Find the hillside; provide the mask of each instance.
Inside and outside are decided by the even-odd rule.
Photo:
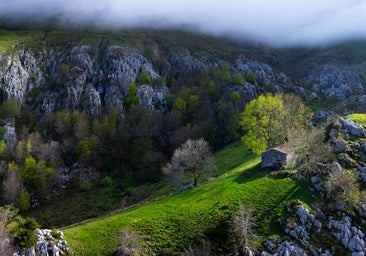
[[[366,164],[365,128],[339,115],[345,115],[363,124],[365,116],[348,114],[366,112],[365,41],[355,41],[319,48],[272,48],[256,44],[209,36],[190,31],[141,29],[107,30],[80,28],[59,29],[40,27],[27,28],[7,25],[0,29],[0,206],[14,204],[24,217],[33,217],[44,227],[66,227],[65,234],[75,255],[111,255],[116,253],[118,233],[126,227],[139,231],[143,242],[150,250],[148,254],[175,255],[203,240],[211,242],[215,252],[220,255],[231,252],[227,231],[230,214],[236,210],[240,202],[253,206],[258,226],[255,230],[258,237],[251,242],[261,251],[311,252],[315,255],[353,254],[366,251],[364,235]],[[307,130],[292,134],[308,151],[304,156],[304,166],[316,152],[311,146],[322,144],[331,153],[328,159],[320,159],[305,175],[298,169],[271,172],[259,168],[259,157],[251,154],[238,141],[246,132],[238,122],[248,102],[263,94],[283,95],[293,93],[314,110],[319,110],[312,116],[307,116],[306,123],[320,136],[309,146],[305,140],[314,135]],[[194,189],[173,195],[177,190],[166,186],[162,170],[177,148],[189,139],[204,138],[215,153],[218,172],[211,180]],[[334,246],[334,237],[341,242]]]
[[[219,245],[227,247],[228,232],[220,223],[229,217],[230,213],[236,209],[239,202],[253,206],[258,219],[256,231],[258,237],[255,243],[259,244],[268,237],[282,237],[284,233],[278,221],[282,218],[287,204],[296,199],[302,200],[306,204],[311,204],[311,196],[305,186],[289,178],[271,178],[266,171],[261,170],[258,166],[260,160],[258,156],[248,155],[246,150],[241,143],[237,142],[216,153],[215,158],[220,175],[212,181],[208,181],[194,189],[164,198],[155,200],[149,199],[141,205],[116,214],[64,229],[65,234],[70,246],[76,255],[111,255],[116,251],[116,237],[123,228],[130,228],[139,232],[143,243],[149,247],[149,255],[175,254],[197,241],[207,236]]]

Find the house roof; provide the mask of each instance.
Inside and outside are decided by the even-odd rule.
[[[264,153],[269,151],[273,151],[272,150],[288,155],[286,154],[289,154],[294,151],[293,148],[290,147],[284,144],[280,145],[276,147],[271,148],[264,152]]]

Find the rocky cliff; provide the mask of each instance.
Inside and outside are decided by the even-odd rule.
[[[273,51],[271,59],[264,58],[263,50],[237,45],[214,38],[203,38],[199,35],[183,34],[168,37],[167,33],[145,32],[137,39],[129,35],[112,41],[96,34],[91,36],[95,39],[89,44],[74,31],[71,35],[78,39],[50,43],[46,40],[48,33],[45,33],[43,40],[32,44],[22,42],[22,37],[14,43],[13,48],[0,52],[0,77],[1,99],[15,98],[22,104],[30,104],[40,113],[56,111],[62,109],[82,109],[92,116],[98,116],[103,105],[117,107],[123,114],[125,105],[124,100],[130,83],[134,83],[141,72],[146,70],[153,81],[149,84],[138,83],[138,96],[140,100],[140,106],[152,110],[163,110],[172,80],[187,81],[187,77],[197,74],[203,69],[216,68],[228,63],[231,73],[254,71],[257,79],[255,83],[245,88],[241,88],[241,92],[252,98],[259,92],[269,91],[274,92],[282,91],[294,92],[311,101],[339,101],[348,109],[360,105],[365,91],[362,67],[359,63],[352,64],[332,61],[331,52],[328,61],[309,65],[309,60],[316,58],[308,53],[304,59],[296,59],[296,64],[290,66],[291,58],[285,59],[286,54]],[[303,65],[303,72],[293,73],[300,65]],[[207,40],[211,41],[211,45],[207,46]],[[291,78],[284,75],[291,74]],[[353,104],[346,104],[349,100]]]

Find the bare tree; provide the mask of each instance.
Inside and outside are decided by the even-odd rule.
[[[305,127],[289,130],[289,139],[288,144],[295,150],[296,154],[296,167],[298,168],[300,176],[307,176],[311,175],[314,171],[318,169],[319,165],[326,163],[332,162],[334,157],[330,148],[326,145],[325,141],[325,137],[322,131],[322,129],[318,129],[312,126]]]
[[[190,245],[188,249],[185,249],[182,255],[185,256],[213,256],[210,243],[203,241],[202,244],[191,246]]]
[[[119,240],[119,245],[117,255],[120,256],[138,256],[143,255],[143,247],[142,247],[138,232],[131,230],[123,229],[125,230],[122,230],[118,238]]]
[[[13,241],[10,235],[11,229],[9,224],[17,213],[16,210],[10,207],[0,207],[0,255],[2,256],[13,255],[15,251],[15,249],[13,245]]]
[[[248,244],[250,240],[256,237],[255,235],[254,228],[256,226],[254,212],[253,208],[249,206],[245,206],[240,203],[237,211],[232,214],[231,221],[231,233],[238,247],[239,254],[242,255],[250,251],[248,248]]]
[[[3,200],[6,204],[15,203],[18,198],[19,193],[23,187],[20,174],[16,165],[15,164],[11,164],[8,169],[7,171],[7,175],[2,184],[2,198]]]
[[[183,184],[191,183],[195,186],[197,186],[200,179],[207,177],[213,173],[216,168],[214,163],[212,154],[208,143],[202,138],[194,140],[189,139],[185,142],[177,149],[175,150],[171,160],[163,169],[162,172],[169,177],[170,181],[178,185]]]
[[[333,170],[329,174],[325,182],[325,186],[328,195],[332,200],[338,204],[342,202],[350,206],[354,206],[358,203],[360,199],[359,188],[359,183],[357,182],[357,178],[355,174],[341,171],[337,171]]]

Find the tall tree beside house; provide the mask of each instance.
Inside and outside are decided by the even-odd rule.
[[[241,115],[240,124],[246,134],[242,138],[242,142],[249,148],[258,154],[262,152],[266,149],[285,142],[286,136],[286,132],[283,128],[283,117],[284,103],[279,97],[270,94],[266,95],[261,95],[256,99],[254,99],[248,103]]]
[[[250,101],[241,115],[240,124],[246,134],[242,138],[243,143],[249,148],[253,149],[254,153],[261,153],[268,148],[289,142],[289,134],[299,130],[308,129],[310,126],[309,122],[311,114],[311,111],[307,109],[300,98],[291,94],[287,94],[273,95],[269,94],[267,95],[261,95],[256,99]]]
[[[192,184],[197,187],[199,181],[211,175],[216,168],[213,159],[212,153],[209,146],[208,142],[201,138],[196,140],[189,139],[185,142],[178,148],[175,150],[171,160],[162,170],[163,174],[165,174],[172,183],[176,185]]]

